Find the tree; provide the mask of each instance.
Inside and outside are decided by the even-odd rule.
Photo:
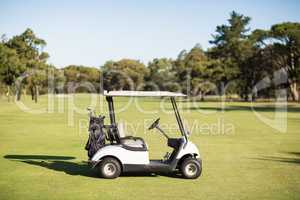
[[[272,47],[274,63],[277,70],[280,68],[285,70],[288,75],[288,84],[290,89],[291,95],[294,101],[299,101],[299,95],[298,86],[300,79],[299,80],[300,68],[300,23],[296,23],[286,22],[287,23],[276,24],[272,26],[270,31],[268,31],[268,38],[272,40]]]
[[[49,56],[48,53],[44,52],[43,49],[47,43],[42,39],[38,38],[31,29],[27,29],[20,35],[15,36],[6,42],[5,45],[11,49],[15,50],[19,60],[22,65],[23,65],[27,72],[26,73],[32,77],[29,78],[29,84],[32,96],[37,103],[37,97],[39,93],[40,84],[45,80],[41,80],[46,77],[39,72],[41,70],[45,70],[46,62]],[[17,100],[20,100],[21,94],[21,89],[22,87],[20,82],[17,88]]]
[[[146,90],[158,90],[158,89],[162,91],[166,90],[171,91],[177,91],[179,88],[177,83],[176,85],[176,75],[174,70],[173,69],[173,62],[171,59],[163,58],[158,59],[157,57],[150,62],[148,64],[149,74],[145,77],[146,81]]]
[[[276,70],[283,69],[287,73],[288,77],[287,82],[287,86],[289,87],[291,96],[294,101],[299,101],[299,86],[298,86],[300,79],[299,75],[300,69],[300,23],[285,22],[287,23],[276,24],[272,26],[270,30],[262,30],[258,29],[254,31],[252,35],[256,37],[258,42],[260,46],[260,50],[265,58],[260,62],[270,67],[273,72]]]
[[[175,68],[177,75],[177,81],[181,84],[184,93],[189,94],[195,96],[200,94],[202,99],[205,93],[209,92],[211,88],[205,83],[209,79],[208,68],[209,62],[210,62],[202,49],[200,45],[196,44],[189,52],[182,51],[175,62]]]
[[[80,89],[76,91],[78,92],[92,92],[88,90],[91,89],[95,91],[99,91],[100,79],[100,70],[96,68],[79,65],[80,66],[75,65],[71,65],[64,68],[64,74],[66,78],[67,83],[73,82],[76,83],[84,82],[88,82],[93,85],[93,88],[78,88]]]
[[[7,93],[8,101],[10,100],[11,92],[11,88],[13,84],[14,84],[16,79],[24,70],[23,66],[22,66],[15,50],[13,49],[8,48],[6,45],[1,42],[0,45],[0,80],[6,84],[7,88]]]
[[[29,88],[31,92],[32,100],[34,100],[37,104],[38,100],[38,96],[40,95],[40,90],[43,86],[47,85],[46,80],[47,82],[47,65],[44,63],[34,62],[30,65],[33,65],[29,68],[27,68],[26,73],[27,81]]]
[[[241,94],[245,100],[248,100],[248,94],[251,87],[251,76],[248,72],[252,70],[251,65],[248,64],[249,58],[253,56],[254,52],[252,40],[249,40],[249,35],[248,33],[250,29],[248,27],[251,18],[237,13],[234,10],[230,15],[229,24],[225,25],[217,26],[216,30],[217,34],[213,35],[213,40],[209,42],[215,46],[209,50],[209,54],[211,58],[219,60],[220,65],[216,67],[223,69],[224,72],[223,77],[220,73],[218,75],[221,79],[225,85],[230,81],[237,79],[242,83],[243,87]],[[213,66],[217,66],[215,62]],[[216,71],[220,71],[220,69]]]
[[[144,78],[148,72],[144,64],[136,60],[128,59],[123,59],[117,62],[111,61],[106,62],[104,66],[100,69],[103,74],[104,81],[103,79],[103,81],[104,89],[109,90],[134,90],[143,89],[144,85]]]

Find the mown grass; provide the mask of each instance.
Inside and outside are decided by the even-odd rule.
[[[27,96],[22,102],[31,110],[42,109],[42,114],[32,114],[21,110],[19,106],[12,102],[8,103],[5,99],[0,99],[0,199],[129,199],[278,199],[300,199],[300,106],[296,104],[289,104],[287,115],[287,131],[283,133],[262,122],[253,112],[249,103],[225,103],[225,109],[221,109],[221,104],[208,102],[192,104],[188,102],[178,103],[185,122],[193,130],[191,140],[199,147],[203,161],[203,174],[198,180],[187,180],[165,175],[139,176],[127,175],[114,180],[98,179],[96,171],[91,170],[86,163],[87,157],[84,148],[87,137],[86,124],[88,115],[83,111],[91,102],[90,95],[76,95],[74,102],[64,99],[63,107],[59,111],[58,98],[55,97],[53,110],[49,109],[47,96],[42,96],[38,104],[33,103]],[[175,129],[175,117],[170,113],[172,105],[153,99],[139,99],[138,103],[132,103],[124,110],[117,113],[117,119],[122,121],[128,125],[128,132],[143,137],[149,145],[151,158],[161,158],[167,150],[165,138],[154,131],[146,131],[144,126],[160,116],[163,129],[174,137],[179,133]],[[256,103],[255,108],[258,115],[272,119],[275,115],[273,103]],[[97,111],[107,115],[106,105],[102,98],[97,97]],[[128,104],[129,99],[121,98],[115,102],[116,109],[120,110]],[[276,114],[284,114],[276,116],[282,118],[277,123],[285,120],[284,110],[279,109]],[[82,113],[71,112],[75,105]],[[215,128],[222,124],[226,128]]]

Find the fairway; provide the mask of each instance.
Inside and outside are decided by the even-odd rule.
[[[113,180],[109,180],[98,178],[96,170],[91,170],[86,162],[87,156],[84,148],[87,138],[87,113],[82,112],[91,102],[90,96],[86,94],[77,94],[72,102],[62,97],[55,97],[53,107],[49,109],[47,96],[41,96],[37,105],[28,97],[22,100],[25,106],[35,111],[39,109],[44,112],[40,114],[34,114],[22,111],[14,102],[8,103],[6,99],[0,99],[0,200],[15,199],[97,199],[101,200],[118,199],[287,199],[300,199],[300,105],[295,103],[288,104],[287,116],[287,131],[283,133],[267,125],[258,116],[271,119],[275,116],[273,103],[255,103],[256,116],[252,110],[250,103],[236,102],[225,103],[225,109],[221,109],[221,103],[215,102],[200,102],[193,104],[186,102],[180,102],[179,106],[181,114],[192,133],[191,139],[199,148],[203,163],[203,169],[201,177],[195,180],[188,180],[172,175],[140,175],[128,174]],[[128,98],[119,98],[115,104],[117,121],[121,121],[128,125],[128,131],[134,135],[143,137],[149,146],[150,158],[161,159],[168,150],[165,138],[156,131],[146,131],[147,126],[157,118],[161,118],[162,128],[173,137],[180,133],[175,130],[175,118],[171,111],[171,105],[167,103],[160,104],[160,100],[150,99],[140,99],[138,103],[128,103]],[[96,95],[97,100],[96,111],[106,116],[105,123],[109,122],[106,104],[103,99]],[[75,105],[82,113],[77,113],[73,110]],[[59,99],[64,101],[59,107]],[[285,111],[280,109],[277,114]],[[172,124],[170,127],[163,124]]]

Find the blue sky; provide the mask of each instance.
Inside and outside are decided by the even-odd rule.
[[[226,23],[229,13],[233,10],[251,17],[251,29],[262,28],[267,29],[273,24],[286,21],[295,21],[300,22],[300,1],[295,0],[285,1],[281,0],[263,1],[254,0],[242,1],[235,0],[219,1],[215,0],[203,1],[182,0],[164,1],[155,0],[151,1],[118,1],[114,0],[108,1],[35,1],[29,0],[25,1],[3,0],[0,3],[0,35],[5,34],[9,37],[23,32],[27,27],[32,28],[37,35],[47,41],[47,45],[45,49],[50,55],[49,63],[61,67],[72,64],[79,64],[97,67],[103,65],[108,60],[117,60],[123,58],[138,59],[145,63],[156,57],[176,58],[181,50],[192,48],[196,43],[200,43],[205,50],[209,45],[209,41],[217,25]]]

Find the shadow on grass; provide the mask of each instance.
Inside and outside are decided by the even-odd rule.
[[[5,155],[4,158],[9,159],[22,159],[29,160],[27,159],[42,160],[70,160],[75,159],[75,157],[69,156],[57,156],[41,155]]]
[[[9,159],[15,161],[17,161],[31,165],[37,166],[57,171],[65,172],[67,174],[72,175],[76,175],[90,177],[97,177],[95,174],[94,170],[92,170],[90,166],[85,162],[81,162],[81,163],[66,161],[66,160],[70,160],[75,159],[75,157],[69,156],[61,156],[41,155],[5,155],[4,158]]]
[[[224,112],[231,111],[250,111],[254,110],[258,112],[275,112],[275,107],[273,106],[253,106],[255,107],[247,106],[237,106],[231,105],[233,106],[225,106],[224,108],[220,107],[210,107],[194,106],[182,108],[184,110],[199,110],[218,111],[226,111]],[[300,107],[291,106],[287,106],[287,111],[290,112],[300,112]],[[276,108],[276,112],[286,112],[285,108],[283,107],[278,107],[280,108]]]
[[[290,158],[292,157],[286,157],[270,156],[266,156],[259,158],[251,158],[253,159],[267,161],[279,162],[286,163],[296,164],[300,165],[300,152],[286,152],[286,154],[289,154],[297,157]]]
[[[49,169],[51,170],[63,172],[69,175],[78,176],[82,176],[94,178],[100,178],[97,174],[96,169],[92,169],[87,163],[88,162],[76,162],[64,161],[67,160],[75,159],[75,157],[67,156],[60,156],[38,155],[5,155],[4,158],[9,159],[15,161],[17,161],[31,165],[37,166]],[[141,172],[139,173],[135,173],[129,172],[131,173],[125,173],[120,176],[125,177],[150,177],[165,176],[173,178],[181,178],[179,174],[157,173],[156,174],[152,173]]]
[[[97,178],[97,177],[96,173],[92,170],[90,166],[88,166],[85,162],[79,163],[64,161],[53,161],[49,162],[41,161],[28,160],[24,161],[20,161],[27,164],[43,167],[52,170],[64,172],[69,175],[73,175],[78,176],[76,175],[83,176]]]
[[[300,157],[300,152],[286,152],[289,154],[295,155]]]

